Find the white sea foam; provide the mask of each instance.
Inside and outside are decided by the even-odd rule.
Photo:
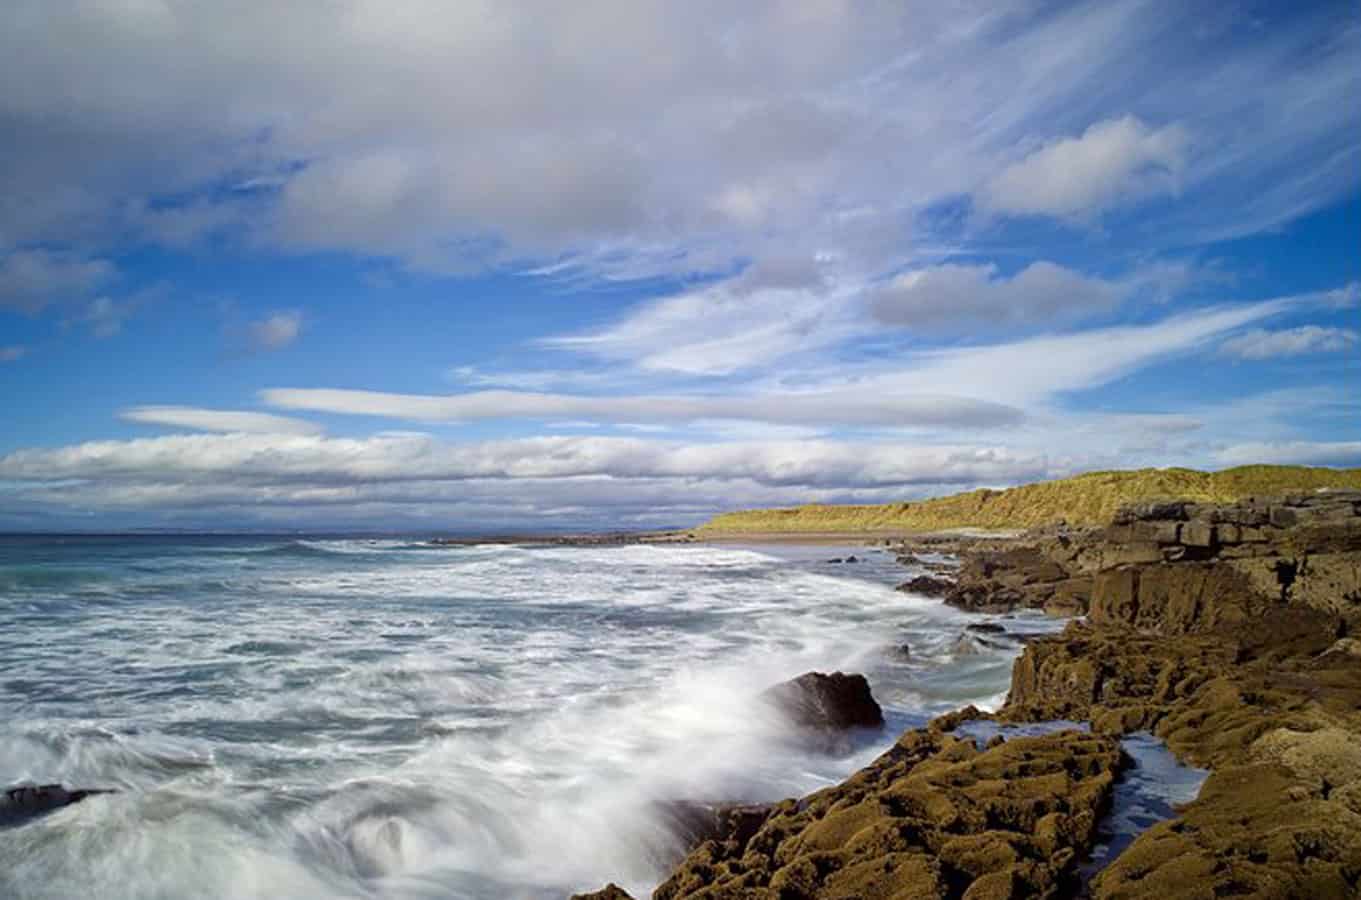
[[[679,850],[668,805],[676,800],[759,801],[800,794],[840,779],[881,752],[901,728],[963,702],[996,702],[1017,649],[1012,645],[957,652],[965,617],[941,604],[891,590],[901,572],[884,553],[852,566],[824,562],[846,552],[690,547],[433,547],[409,542],[356,540],[261,543],[164,543],[90,551],[104,591],[98,598],[39,578],[0,595],[0,659],[5,659],[0,779],[120,788],[6,833],[0,843],[0,897],[555,897],[615,880],[645,894]],[[835,758],[802,749],[754,698],[763,688],[811,669],[865,671],[889,717],[890,729]],[[912,651],[905,663],[883,650],[906,642]],[[1013,629],[1054,627],[1016,619]]]

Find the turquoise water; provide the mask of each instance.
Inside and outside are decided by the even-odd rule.
[[[558,897],[615,880],[643,894],[659,879],[678,850],[664,807],[673,799],[758,801],[797,795],[838,780],[882,752],[901,729],[966,702],[1000,702],[1018,645],[960,642],[966,617],[937,603],[891,590],[907,574],[887,554],[837,548],[431,546],[418,541],[247,537],[0,538],[0,786],[30,782],[119,789],[0,833],[0,897],[253,898],[257,897],[470,898]],[[865,672],[889,719],[889,728],[836,757],[805,749],[753,699],[760,689],[811,669]],[[1050,631],[1055,623],[1022,617],[1005,623],[1013,631]],[[866,558],[853,566],[826,562],[850,551]],[[907,661],[883,652],[905,642],[912,648]]]

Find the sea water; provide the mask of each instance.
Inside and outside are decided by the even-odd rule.
[[[0,898],[557,898],[613,880],[644,896],[683,850],[669,814],[675,801],[767,801],[803,794],[841,779],[885,750],[901,730],[966,703],[1000,704],[1019,642],[964,633],[973,617],[891,588],[911,573],[885,552],[851,548],[671,546],[434,546],[418,540],[139,536],[0,538],[0,784],[51,783],[116,790],[0,833]],[[810,670],[863,672],[886,713],[888,727],[830,755],[799,743],[756,697],[763,689]],[[1012,634],[1057,628],[1043,617],[1018,616],[1003,622]],[[858,563],[829,562],[854,552]]]

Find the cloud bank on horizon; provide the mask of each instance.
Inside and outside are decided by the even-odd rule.
[[[163,0],[114,4],[16,0],[0,16],[0,289],[0,529],[167,527],[477,528],[681,525],[734,506],[885,501],[1112,467],[1266,462],[1361,466],[1361,113],[1361,13],[1351,4],[1060,3],[596,0],[571,4],[351,0],[219,5]]]

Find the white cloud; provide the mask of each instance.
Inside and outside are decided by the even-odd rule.
[[[786,356],[835,344],[865,328],[847,290],[808,290],[801,286],[762,286],[739,278],[646,304],[616,324],[598,332],[545,339],[544,345],[585,352],[608,359],[627,361],[644,370],[710,375],[727,374],[772,362]]]
[[[1361,466],[1361,441],[1284,441],[1280,442],[1252,442],[1232,445],[1217,452],[1216,457],[1224,465],[1237,465],[1259,463],[1291,465],[1346,466]]]
[[[262,319],[249,323],[246,330],[248,344],[253,350],[270,351],[282,349],[293,343],[301,332],[303,321],[302,313],[295,311],[279,311],[270,314]]]
[[[1189,137],[1177,124],[1153,129],[1132,115],[1093,124],[1079,137],[1054,141],[1004,169],[985,188],[980,197],[985,208],[1005,213],[1084,218],[1123,203],[1134,203],[1151,196],[1177,192],[1187,158]]]
[[[0,346],[0,363],[13,362],[23,358],[28,352],[27,347],[20,345],[10,345],[6,346]]]
[[[574,260],[597,271],[723,271],[735,261],[832,253],[872,275],[906,264],[916,213],[940,199],[975,193],[1013,163],[992,189],[999,208],[1071,215],[1165,188],[1175,174],[1188,200],[1175,214],[1186,228],[1242,223],[1260,229],[1344,194],[1357,185],[1352,131],[1335,113],[1357,94],[1356,33],[1335,6],[1296,11],[1256,33],[1212,27],[1202,10],[1127,0],[1055,10],[914,2],[809,5],[775,0],[746,3],[609,0],[593,4],[327,2],[127,5],[15,0],[0,39],[0,81],[26,86],[0,98],[0,245],[149,239],[177,246],[205,235],[239,233],[250,246],[347,250],[444,271]],[[1175,128],[1144,123],[1184,123],[1207,153],[1187,154]],[[297,54],[298,34],[308,35],[309,54]],[[1033,141],[1069,136],[1037,149]]]
[[[1111,311],[1124,291],[1119,285],[1084,275],[1042,260],[1031,264],[1010,278],[998,276],[996,265],[947,264],[902,273],[876,291],[872,304],[873,313],[882,322],[923,329],[972,331],[980,327],[1007,327],[1018,323],[1040,321],[1051,327],[1061,321],[1093,316]]]
[[[28,481],[57,481],[69,479],[112,479],[164,483],[224,480],[235,483],[296,483],[343,484],[444,480],[608,477],[621,479],[686,478],[745,479],[764,484],[851,487],[1013,480],[1043,471],[1047,464],[1042,457],[1016,454],[1004,448],[817,441],[736,442],[716,444],[693,444],[623,437],[561,436],[460,444],[442,443],[426,436],[397,434],[361,439],[239,433],[178,435],[127,441],[97,441],[49,450],[21,450],[0,458],[0,478]]]
[[[267,405],[289,409],[396,418],[424,422],[451,422],[496,419],[561,419],[634,423],[689,423],[708,419],[806,426],[921,427],[971,429],[1016,425],[1024,419],[1024,409],[1048,402],[1061,393],[1094,388],[1140,368],[1194,350],[1233,329],[1291,308],[1298,300],[1289,298],[1233,307],[1221,307],[1173,317],[1149,325],[1110,327],[1057,336],[1043,336],[996,345],[917,353],[886,367],[881,362],[865,366],[843,363],[821,369],[799,369],[796,389],[771,378],[713,394],[639,394],[600,396],[512,391],[483,391],[444,395],[421,395],[335,389],[267,389],[260,394]]]
[[[1357,347],[1358,332],[1348,329],[1307,325],[1281,330],[1256,329],[1228,338],[1219,347],[1220,354],[1247,360],[1260,360],[1272,358],[1341,352]]]
[[[299,419],[258,412],[198,408],[193,407],[148,405],[134,407],[120,411],[119,417],[128,421],[199,431],[293,435],[310,435],[319,433],[322,429],[316,424]]]
[[[1326,308],[1333,309],[1348,309],[1361,305],[1361,282],[1353,282],[1339,288],[1323,292],[1317,295],[1319,304]]]
[[[676,394],[601,396],[503,391],[483,391],[444,395],[422,395],[337,389],[275,389],[262,390],[260,397],[268,405],[289,409],[394,418],[419,422],[457,422],[510,419],[600,421],[618,423],[684,423],[715,419],[800,425],[898,426],[902,425],[987,428],[1016,423],[1022,416],[1018,410],[995,402],[934,392],[888,395],[846,389],[724,394],[720,395]]]
[[[1058,394],[1093,389],[1149,365],[1202,348],[1226,332],[1290,309],[1297,301],[1289,298],[1230,307],[1217,307],[1173,317],[1148,325],[1115,326],[1060,335],[1045,335],[1005,344],[924,354],[926,362],[920,369],[863,381],[861,386],[869,390],[909,390],[927,385],[953,384],[963,396],[989,396],[1000,402],[1024,406],[1045,402]]]
[[[0,310],[10,309],[29,314],[37,314],[53,301],[79,299],[115,276],[116,270],[112,264],[104,260],[83,258],[69,254],[37,249],[11,251],[0,256]],[[0,242],[4,233],[0,229]]]

